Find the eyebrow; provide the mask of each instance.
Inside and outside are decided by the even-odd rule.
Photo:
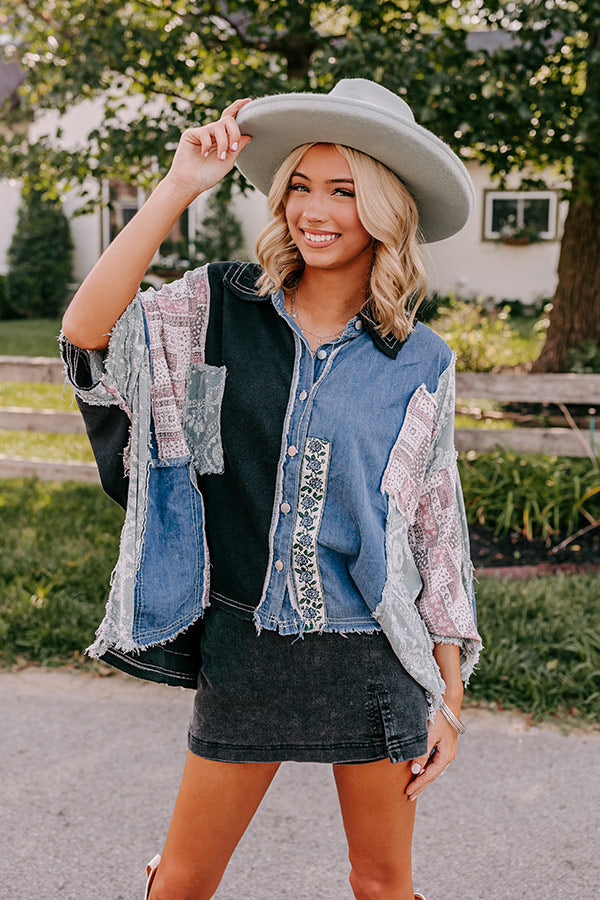
[[[328,184],[341,183],[345,183],[354,184],[353,178],[337,178],[335,179],[329,179],[325,182]],[[308,176],[298,171],[294,171],[290,177],[298,176],[308,181],[312,180]]]

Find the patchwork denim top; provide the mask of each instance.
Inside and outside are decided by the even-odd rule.
[[[255,607],[255,627],[300,636],[313,631],[384,631],[404,667],[426,690],[432,717],[446,689],[431,649],[437,641],[459,644],[463,680],[467,683],[480,651],[466,523],[453,443],[454,357],[445,342],[420,323],[405,342],[382,338],[365,314],[352,318],[339,339],[323,344],[315,354],[284,305],[282,292],[259,298],[255,286],[261,268],[249,263],[216,263],[191,271],[170,285],[139,292],[113,328],[107,352],[79,350],[62,337],[63,358],[87,425],[103,479],[126,494],[126,516],[104,619],[88,652],[137,674],[174,683],[188,683],[183,657],[191,653],[194,626],[214,594]],[[114,475],[118,452],[124,449],[120,487]],[[121,424],[101,418],[120,409]],[[103,450],[113,442],[110,466]],[[123,449],[125,418],[130,430]]]

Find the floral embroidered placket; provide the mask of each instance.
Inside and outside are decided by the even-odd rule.
[[[324,628],[327,623],[326,604],[318,562],[317,539],[325,502],[331,446],[329,442],[316,437],[309,437],[302,464],[298,497],[298,508],[292,545],[292,566],[297,603],[303,622],[303,631],[308,632]]]

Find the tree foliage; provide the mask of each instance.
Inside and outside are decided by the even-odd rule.
[[[182,129],[216,116],[235,97],[299,90],[329,90],[341,77],[362,76],[378,81],[408,99],[418,121],[444,138],[465,159],[480,159],[501,182],[510,171],[521,171],[522,187],[540,186],[541,171],[550,166],[565,182],[564,196],[586,206],[600,197],[600,0],[350,0],[47,0],[0,0],[0,26],[13,39],[2,46],[5,59],[19,58],[28,72],[17,111],[4,110],[7,122],[45,108],[65,112],[81,100],[103,98],[106,116],[80,148],[63,146],[60,133],[31,141],[20,135],[0,142],[0,173],[24,176],[49,191],[83,182],[87,174],[133,180],[148,189],[166,169]],[[599,300],[587,297],[588,313],[573,331],[565,330],[570,306],[577,302],[575,280],[563,277],[554,314],[561,342],[548,365],[562,366],[567,348],[581,342],[585,324],[600,318]],[[585,250],[600,242],[594,225],[581,235]],[[574,207],[567,228],[580,229],[581,218]],[[579,264],[596,267],[596,258],[582,253]],[[127,120],[126,103],[135,101],[137,112]],[[563,265],[562,273],[573,271],[573,266]]]
[[[47,187],[61,177],[65,186],[81,182],[90,171],[100,177],[124,177],[148,187],[168,165],[181,130],[215,116],[236,97],[296,90],[329,90],[337,80],[348,75],[369,77],[406,96],[421,122],[434,128],[457,148],[461,142],[454,137],[457,121],[462,121],[461,98],[477,85],[477,72],[466,64],[465,30],[448,3],[357,0],[347,3],[306,0],[213,0],[207,2],[176,0],[20,0],[0,0],[0,16],[4,12],[4,29],[14,39],[3,47],[5,58],[19,58],[29,74],[21,89],[20,117],[46,108],[65,113],[78,101],[103,98],[105,120],[90,133],[83,147],[62,147],[60,134],[31,142],[19,135],[4,143],[0,151],[0,169],[13,174],[26,174]],[[125,97],[136,103],[138,113],[127,122]]]

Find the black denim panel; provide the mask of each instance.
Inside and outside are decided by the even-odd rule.
[[[207,539],[211,561],[211,587],[229,597],[257,606],[261,596],[268,563],[269,547],[268,543],[283,425],[290,391],[295,355],[293,335],[289,327],[274,308],[269,298],[259,299],[251,292],[260,268],[251,264],[214,263],[209,266],[211,308],[206,343],[205,362],[210,365],[226,367],[227,373],[221,409],[221,431],[225,468],[224,474],[200,476],[199,484],[205,503]]]

